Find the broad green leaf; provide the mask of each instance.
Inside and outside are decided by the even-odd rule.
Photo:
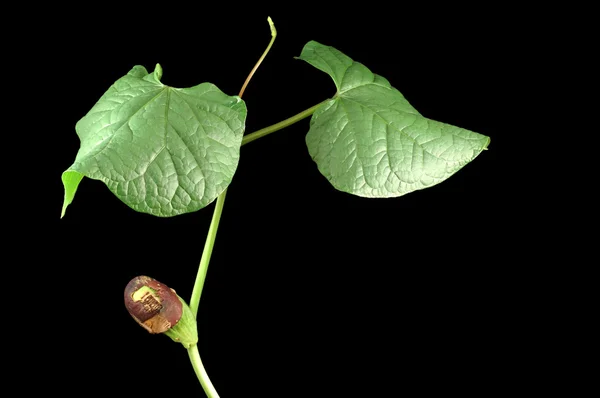
[[[432,120],[423,116],[413,108],[399,91],[392,87],[386,79],[373,73],[366,67],[333,48],[312,41],[307,43],[299,58],[332,76],[337,89],[336,95],[317,109],[312,116],[306,140],[309,152],[321,172],[336,189],[363,197],[395,197],[442,182],[477,156],[489,143],[489,137],[464,129]]]
[[[213,84],[205,83],[189,88],[172,88],[161,83],[162,70],[159,64],[150,75],[143,66],[136,66],[125,76],[116,81],[85,116],[76,124],[76,131],[80,139],[80,148],[73,165],[63,173],[62,179],[65,189],[65,198],[61,217],[72,200],[83,176],[103,181],[113,193],[134,210],[164,217],[195,211],[209,205],[230,183],[238,164],[240,147],[245,125],[246,107],[241,98],[224,94]]]

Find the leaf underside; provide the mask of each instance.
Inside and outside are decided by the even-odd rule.
[[[429,119],[421,115],[413,108],[399,91],[392,87],[386,79],[373,73],[363,65],[353,60],[334,48],[312,41],[306,44],[299,58],[332,76],[337,89],[336,95],[317,109],[312,116],[306,141],[309,152],[321,172],[336,189],[363,197],[396,197],[420,189],[427,188],[445,180],[473,159],[488,146],[490,138],[471,131]]]
[[[195,211],[208,205],[230,184],[238,164],[240,147],[245,125],[246,107],[241,98],[225,94],[212,84],[206,82],[190,88],[178,89],[160,83],[162,70],[158,64],[150,75],[143,66],[136,66],[125,76],[116,81],[87,114],[76,124],[76,131],[80,139],[80,149],[72,166],[64,172],[62,178],[65,189],[65,197],[62,215],[72,200],[83,176],[103,181],[113,193],[134,210],[164,217]]]

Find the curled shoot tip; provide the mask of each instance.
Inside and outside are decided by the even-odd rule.
[[[274,23],[269,16],[267,19],[269,23],[272,37],[267,47],[262,55],[249,74],[240,91],[238,95],[241,98],[249,82],[256,71],[266,56],[273,44],[275,40],[277,34]]]
[[[274,39],[277,35],[277,31],[273,22],[270,16],[269,15],[267,19],[271,30],[271,34]]]

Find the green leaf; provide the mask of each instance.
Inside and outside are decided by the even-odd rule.
[[[421,115],[413,108],[399,91],[392,87],[386,79],[373,73],[365,66],[353,60],[334,48],[312,41],[307,43],[299,58],[332,76],[338,92],[331,100],[324,103],[313,114],[306,140],[309,152],[321,172],[336,189],[363,197],[395,197],[442,182],[472,160],[489,145],[490,138],[471,131],[429,119]]]
[[[154,72],[149,74],[143,66],[136,66],[125,76],[115,82],[87,114],[76,124],[76,131],[80,139],[80,148],[74,163],[62,176],[65,192],[62,216],[72,200],[83,176],[103,181],[113,193],[134,210],[164,217],[195,211],[208,205],[230,184],[238,164],[240,147],[245,125],[246,107],[241,98],[224,94],[213,84],[203,83],[193,87],[180,89],[161,84],[162,68],[157,64]]]

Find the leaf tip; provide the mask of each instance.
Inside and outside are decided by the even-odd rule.
[[[73,170],[66,170],[62,176],[62,180],[64,187],[65,192],[64,197],[63,205],[61,213],[61,219],[64,217],[67,207],[71,204],[73,200],[79,184],[83,177],[83,174],[80,173]]]
[[[481,148],[479,152],[486,151],[488,150],[488,147],[491,141],[491,138],[488,136],[484,136],[485,138],[485,140],[481,146]]]
[[[488,150],[488,147],[491,141],[491,139],[488,135],[487,140],[483,148],[483,150]]]

